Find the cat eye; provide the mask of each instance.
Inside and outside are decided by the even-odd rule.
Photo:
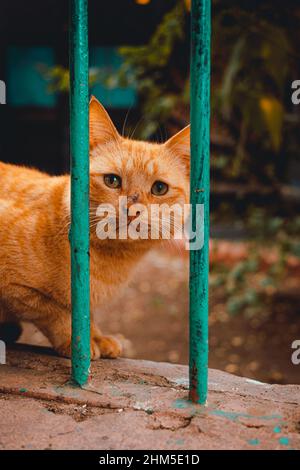
[[[104,175],[104,181],[105,183],[109,188],[116,189],[121,187],[122,183],[121,177],[117,176],[119,175],[111,174],[108,174]]]
[[[157,196],[161,196],[165,195],[168,191],[169,188],[167,184],[161,181],[156,181],[152,186],[151,191],[153,195]]]

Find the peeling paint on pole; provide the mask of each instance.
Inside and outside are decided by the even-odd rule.
[[[211,25],[211,0],[192,0],[191,15],[191,188],[192,220],[195,225],[196,204],[204,204],[204,243],[202,248],[190,251],[190,399],[195,403],[205,404],[207,397],[208,367],[208,287],[209,265],[209,203],[210,181],[210,51]]]
[[[88,15],[87,0],[71,0],[70,55],[70,140],[71,162],[71,230],[70,234],[71,254],[72,344],[72,378],[77,384],[82,385],[86,383],[88,379],[90,363],[90,275],[89,252],[89,125],[88,121],[89,105],[88,74]]]

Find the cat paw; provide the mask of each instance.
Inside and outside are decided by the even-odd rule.
[[[96,360],[100,358],[117,358],[122,353],[122,348],[120,342],[116,339],[110,336],[96,336],[91,339],[91,359]],[[59,346],[55,348],[58,354],[63,357],[71,358],[71,343],[68,341]]]
[[[100,358],[100,357],[105,358],[117,358],[122,353],[122,348],[120,342],[116,339],[110,336],[98,336],[91,339],[91,359],[94,360]]]
[[[71,356],[71,342],[69,341],[66,342],[57,347],[55,347],[56,352],[61,356],[64,357],[70,358]]]

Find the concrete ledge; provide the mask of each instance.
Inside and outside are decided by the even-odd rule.
[[[100,360],[92,364],[92,378],[90,384],[82,390],[69,385],[70,361],[57,357],[45,348],[16,347],[8,352],[7,365],[0,365],[0,449],[208,449],[300,449],[300,385],[270,385],[239,377],[215,370],[210,370],[209,383],[209,398],[207,406],[201,407],[187,402],[188,368],[184,366],[125,359],[113,360]]]

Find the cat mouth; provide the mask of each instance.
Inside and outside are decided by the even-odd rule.
[[[110,217],[98,216],[96,221],[94,220],[91,228],[95,230],[97,237],[101,240],[105,239],[132,240],[170,240],[182,235],[182,227],[178,232],[178,228],[172,219],[166,224],[162,218],[153,218],[155,220],[143,219],[139,213],[138,215],[119,217],[115,215]]]

